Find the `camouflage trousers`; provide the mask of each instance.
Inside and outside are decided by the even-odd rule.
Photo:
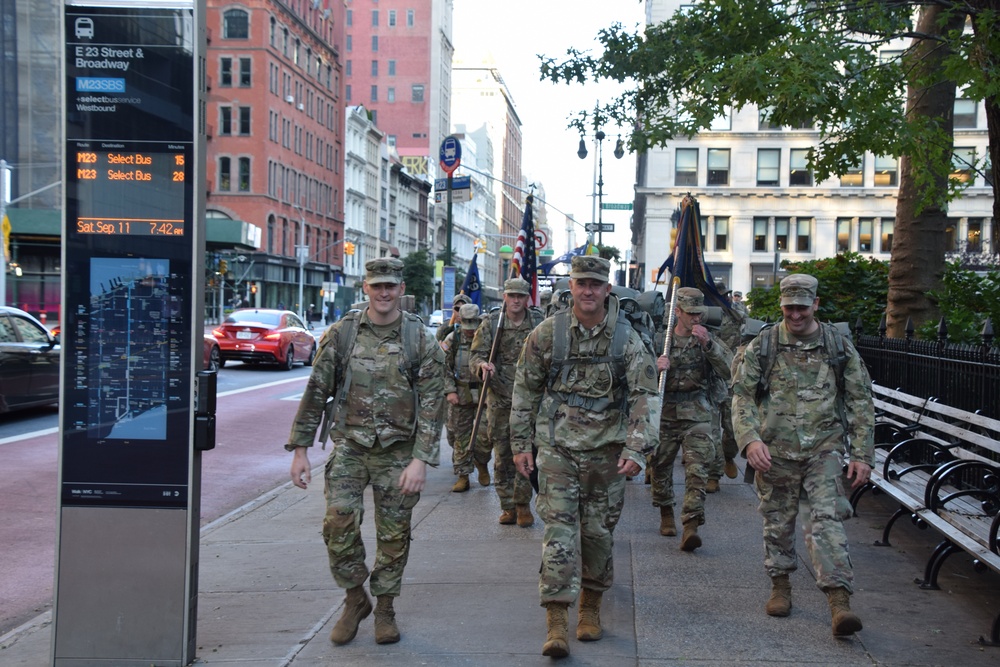
[[[613,584],[613,532],[619,520],[624,503],[625,477],[617,473],[617,465],[623,446],[619,445],[594,450],[580,451],[548,446],[540,447],[536,462],[539,480],[537,511],[545,525],[542,546],[542,562],[539,587],[541,605],[551,602],[575,603],[581,588],[604,592]]]
[[[660,420],[660,440],[649,459],[649,467],[652,473],[651,495],[653,505],[659,507],[670,507],[674,506],[673,466],[680,447],[684,449],[685,487],[681,517],[682,523],[695,519],[701,524],[705,523],[704,504],[710,467],[716,457],[716,443],[718,439],[718,412],[709,422],[696,422],[684,420]]]
[[[471,434],[478,405],[475,402],[467,405],[448,405],[447,440],[452,449],[453,471],[455,475],[467,475],[472,473],[474,461],[487,466],[492,456],[492,450],[488,436],[487,413],[485,409],[474,447],[470,447]]]
[[[402,441],[384,448],[377,442],[370,450],[343,439],[336,439],[325,469],[325,492],[327,507],[323,525],[323,535],[327,548],[331,572],[338,586],[346,589],[361,586],[370,575],[365,563],[366,554],[361,532],[364,510],[363,496],[369,483],[373,490],[376,540],[376,555],[370,578],[369,588],[373,595],[399,596],[404,568],[408,559],[412,510],[419,499],[419,494],[404,495],[398,487],[399,476],[412,459],[413,441]]]
[[[853,593],[853,571],[848,550],[847,536],[842,521],[850,515],[850,506],[845,494],[842,468],[843,456],[838,452],[830,452],[799,461],[772,458],[770,471],[755,473],[755,485],[760,501],[759,510],[763,518],[763,535],[765,551],[765,569],[770,577],[791,573],[797,566],[795,542],[796,518],[801,515],[806,545],[816,574],[816,582],[820,589],[842,587]]]
[[[494,406],[492,399],[489,404],[488,421],[488,431],[490,443],[494,453],[494,482],[502,510],[513,510],[515,505],[529,504],[532,496],[532,488],[529,480],[517,473],[513,460],[513,454],[510,443],[510,406]]]
[[[723,474],[725,461],[735,459],[739,452],[733,429],[731,404],[732,394],[730,389],[729,399],[720,403],[720,419],[722,432],[721,438],[716,440],[716,455],[710,466],[709,473],[709,479],[720,480]]]

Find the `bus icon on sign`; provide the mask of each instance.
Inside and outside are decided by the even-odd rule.
[[[77,18],[75,22],[75,36],[79,39],[85,38],[92,39],[94,36],[94,25],[92,19],[83,17],[85,18]]]

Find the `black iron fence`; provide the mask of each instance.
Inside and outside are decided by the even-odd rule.
[[[920,341],[914,339],[911,326],[905,338],[886,338],[884,320],[877,335],[867,335],[855,330],[854,342],[868,368],[873,380],[881,385],[924,398],[935,398],[944,404],[971,412],[978,412],[994,419],[1000,419],[1000,348],[995,346],[992,324],[988,319],[982,331],[980,343],[975,345],[955,344],[947,342],[947,330],[943,323],[937,341]]]

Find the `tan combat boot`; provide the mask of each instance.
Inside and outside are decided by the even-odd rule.
[[[689,552],[693,551],[702,545],[702,540],[698,534],[698,527],[699,523],[698,519],[692,519],[683,523],[683,531],[682,540],[680,546],[681,550]]]
[[[603,632],[600,620],[600,608],[602,600],[602,592],[588,589],[582,589],[579,605],[578,616],[578,624],[576,632],[577,639],[581,641],[595,641],[602,638]]]
[[[468,474],[459,475],[457,480],[453,486],[452,492],[461,493],[469,490],[470,486]]]
[[[530,506],[526,504],[518,504],[516,507],[516,522],[519,527],[531,527],[534,523],[534,518],[530,510]]]
[[[547,636],[543,648],[542,655],[556,658],[569,656],[568,633],[568,603],[551,602],[546,604]]]
[[[491,480],[487,464],[475,462],[475,466],[478,474],[478,482],[482,487],[490,486]]]
[[[725,459],[724,472],[727,478],[734,479],[738,476],[738,469],[734,459]]]
[[[660,518],[661,518],[659,531],[661,536],[676,536],[677,532],[675,520],[672,506],[660,506]]]
[[[717,493],[720,489],[720,484],[718,479],[709,479],[706,485],[706,493]]]
[[[371,602],[362,585],[347,590],[343,613],[331,632],[330,639],[333,643],[340,645],[348,643],[356,636],[360,622],[373,612]]]
[[[400,639],[400,634],[395,619],[395,615],[393,607],[393,597],[386,595],[379,595],[377,599],[375,610],[374,630],[376,643],[381,644],[397,643]]]
[[[516,515],[515,510],[511,509],[503,509],[500,515],[499,519],[499,523],[503,525],[511,525],[515,524],[517,519]]]
[[[860,618],[851,611],[849,602],[850,594],[845,587],[824,589],[827,595],[832,618],[832,630],[834,636],[845,636],[853,634],[863,628]]]
[[[791,587],[788,575],[779,575],[772,578],[772,590],[769,598],[765,606],[765,610],[768,616],[785,617],[790,616],[790,610],[792,605],[791,596]]]

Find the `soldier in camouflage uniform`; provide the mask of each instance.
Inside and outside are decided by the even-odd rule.
[[[721,438],[719,403],[725,398],[732,357],[730,350],[701,324],[701,318],[707,312],[702,291],[691,287],[678,288],[675,311],[675,324],[669,353],[657,358],[657,369],[667,373],[659,431],[659,441],[650,460],[652,476],[652,504],[660,508],[660,534],[666,536],[676,535],[676,526],[673,512],[674,498],[672,470],[679,448],[684,448],[685,490],[682,511],[683,534],[680,549],[691,552],[703,544],[697,528],[705,522],[704,502],[710,467],[716,456],[716,444]]]
[[[475,448],[469,446],[482,387],[478,376],[471,371],[469,364],[472,343],[476,331],[481,322],[478,305],[469,303],[460,307],[460,331],[448,335],[442,345],[445,351],[445,397],[449,404],[448,429],[449,444],[454,452],[452,458],[454,473],[459,477],[452,489],[453,492],[463,492],[469,490],[469,477],[474,464],[479,473],[479,483],[483,486],[488,486],[490,482],[488,467],[491,452],[485,428],[479,428]]]
[[[544,320],[528,337],[517,365],[511,417],[511,441],[519,474],[527,477],[537,464],[539,491],[537,509],[545,524],[539,594],[546,611],[548,631],[542,654],[559,658],[568,654],[568,607],[580,596],[577,638],[587,642],[603,637],[599,613],[603,592],[611,588],[613,577],[613,532],[623,508],[626,476],[637,475],[655,438],[660,408],[653,356],[627,321],[618,317],[618,302],[608,282],[610,261],[592,255],[572,258],[570,288],[573,298],[572,310],[565,314],[567,325],[557,330],[557,316]],[[609,353],[616,329],[627,328],[623,349],[624,371],[620,376]],[[567,356],[560,369],[552,367],[555,332],[564,333]],[[537,462],[532,455],[532,444],[538,446]]]
[[[739,291],[733,291],[731,300],[733,308],[741,313],[744,320],[748,317],[748,311],[746,305],[743,301],[743,294]]]
[[[458,333],[460,326],[460,316],[459,311],[462,305],[473,303],[468,296],[460,293],[456,295],[453,300],[452,314],[449,320],[438,327],[435,333],[435,339],[442,344],[446,337],[452,333]]]
[[[362,584],[369,578],[361,532],[364,490],[370,483],[373,489],[377,548],[368,586],[377,599],[375,611],[375,639],[379,644],[399,641],[392,600],[399,595],[404,567],[408,559],[412,510],[426,481],[426,465],[436,466],[439,459],[440,421],[443,391],[443,352],[416,317],[400,311],[400,298],[406,288],[402,279],[403,262],[395,258],[367,261],[363,288],[370,304],[356,316],[347,316],[329,327],[322,337],[308,384],[303,394],[286,449],[294,452],[290,473],[293,483],[304,490],[312,477],[307,451],[312,446],[329,397],[340,397],[339,415],[331,430],[332,450],[325,468],[326,513],[322,530],[336,584],[347,590],[344,612],[330,634],[331,641],[339,645],[353,640],[361,621],[373,611]],[[405,359],[404,334],[418,335],[419,360]],[[357,333],[347,358],[338,358],[349,343],[339,339],[352,333]],[[414,387],[410,382],[410,366],[418,364]],[[350,377],[350,391],[341,391],[341,383]]]
[[[842,475],[845,454],[849,454],[847,477],[855,489],[868,482],[873,458],[874,412],[869,375],[859,355],[848,339],[842,338],[846,361],[841,371],[831,363],[833,352],[825,341],[838,334],[833,326],[816,321],[818,281],[812,275],[792,274],[780,282],[783,319],[778,325],[770,378],[762,378],[761,346],[767,330],[749,344],[733,374],[733,412],[737,441],[756,473],[755,482],[764,523],[765,568],[772,581],[772,593],[764,609],[771,616],[789,616],[791,605],[790,573],[796,569],[795,524],[798,515],[803,520],[807,547],[815,570],[817,584],[827,595],[831,611],[833,632],[837,636],[852,634],[862,628],[861,620],[850,610],[849,597],[853,590],[853,574],[842,520],[850,515]]]
[[[732,395],[727,382],[726,396],[720,403],[720,419],[722,430],[722,437],[717,442],[716,456],[709,468],[709,480],[706,489],[707,493],[715,493],[720,489],[719,480],[723,474],[732,479],[737,477],[739,471],[734,460],[739,452],[732,427],[731,401]],[[745,310],[737,309],[735,300],[730,299],[731,306],[729,310],[722,308],[722,322],[717,336],[734,354],[741,344],[742,328],[747,318]],[[715,284],[720,294],[725,295],[730,293],[726,288],[725,284],[720,281]]]
[[[534,519],[530,509],[532,489],[528,480],[516,474],[510,444],[510,419],[511,397],[517,360],[525,339],[537,323],[534,314],[529,311],[530,285],[522,277],[508,279],[504,285],[504,299],[506,312],[496,358],[490,364],[489,359],[499,320],[499,312],[492,313],[478,328],[472,346],[470,368],[480,377],[485,379],[488,391],[488,437],[494,453],[494,466],[495,486],[501,505],[500,524],[527,527],[533,525]]]

